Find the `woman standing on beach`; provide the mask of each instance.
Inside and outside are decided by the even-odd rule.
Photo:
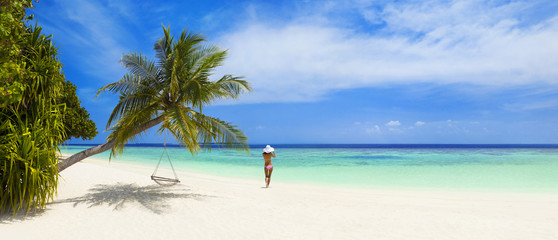
[[[276,157],[274,149],[269,145],[268,145],[263,149],[263,153],[262,154],[265,161],[264,171],[265,175],[266,188],[268,188],[270,183],[270,178],[273,170],[273,166],[271,162],[271,158],[273,157],[275,158]]]

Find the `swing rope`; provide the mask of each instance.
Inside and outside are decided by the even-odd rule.
[[[168,152],[166,148],[166,137],[165,139],[164,146],[164,150],[156,167],[152,175],[151,174],[151,179],[158,184],[164,186],[171,186],[176,184],[180,182],[174,168],[171,160],[170,159]],[[171,168],[175,177],[174,179],[172,178],[165,177],[159,176],[156,175],[157,172],[163,157],[163,155],[166,153],[168,161],[169,161]]]

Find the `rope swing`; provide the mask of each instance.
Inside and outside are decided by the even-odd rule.
[[[166,148],[166,140],[165,138],[164,146],[164,150],[156,167],[152,175],[151,174],[151,179],[158,184],[162,186],[172,186],[178,183],[180,183],[180,181],[178,178]],[[162,159],[165,153],[170,164],[172,170],[174,174],[174,178],[171,178],[159,176],[156,175]]]

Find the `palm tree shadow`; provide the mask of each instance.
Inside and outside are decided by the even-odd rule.
[[[104,205],[112,206],[116,210],[122,209],[128,204],[132,204],[136,202],[155,214],[161,214],[170,209],[171,207],[168,201],[172,199],[189,199],[202,200],[205,198],[214,196],[192,193],[182,185],[178,185],[170,187],[165,187],[157,185],[139,186],[134,183],[130,184],[118,183],[113,185],[99,184],[90,189],[88,193],[80,197],[57,200],[51,204],[69,203],[73,203],[74,207],[81,204],[88,204],[89,208]]]
[[[15,215],[9,210],[0,212],[0,224],[5,224],[10,223],[19,222],[32,219],[38,217],[42,216],[45,212],[49,211],[49,209],[43,209],[34,211],[32,210],[28,213],[27,214],[24,210],[18,211]]]

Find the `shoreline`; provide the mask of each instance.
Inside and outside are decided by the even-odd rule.
[[[164,239],[189,238],[198,239],[423,239],[558,239],[558,194],[478,192],[389,189],[350,189],[319,185],[272,182],[269,189],[264,188],[264,181],[224,177],[191,172],[177,172],[182,183],[172,187],[160,187],[149,179],[153,169],[141,166],[91,158],[78,163],[62,172],[57,195],[44,212],[24,217],[19,215],[14,218],[3,216],[0,220],[0,231],[5,236],[21,239]]]
[[[510,184],[492,184],[488,183],[483,185],[478,183],[464,183],[456,185],[449,184],[445,185],[438,184],[432,185],[423,183],[419,184],[388,184],[384,181],[379,184],[367,182],[359,184],[352,181],[350,182],[320,181],[316,179],[292,179],[283,175],[294,169],[288,168],[279,168],[274,173],[271,181],[296,185],[306,185],[320,187],[329,187],[343,189],[366,190],[392,190],[413,191],[472,192],[502,193],[531,194],[558,194],[558,185],[532,186],[514,186]],[[235,180],[258,181],[265,178],[262,170],[260,178],[260,169],[256,167],[257,177],[254,177],[254,167],[248,175],[226,173],[214,171],[205,171],[198,169],[187,169],[175,166],[176,173],[180,172],[185,175],[205,175],[217,178],[221,177]],[[114,159],[109,162],[108,158],[93,156],[84,161],[94,159],[94,162],[103,166],[109,166],[113,164],[117,166],[125,165],[125,168],[135,169],[146,176],[151,176],[157,163],[151,162],[133,161],[129,159]],[[158,171],[166,172],[166,178],[174,176],[170,170],[170,166],[162,166],[166,164],[164,161]],[[69,153],[62,153],[62,157],[67,157],[73,155]],[[299,169],[294,168],[299,173]],[[281,170],[285,170],[282,175]]]
[[[535,196],[554,196],[558,197],[558,191],[547,191],[539,189],[528,190],[522,189],[477,188],[458,188],[426,187],[385,186],[355,185],[333,184],[329,183],[299,182],[290,180],[288,181],[272,181],[271,186],[278,184],[284,187],[301,187],[328,190],[341,191],[368,192],[372,192],[383,193],[387,192],[396,193],[414,193],[445,194],[455,195],[456,194],[466,194],[514,196],[532,195]],[[257,185],[264,182],[264,175],[262,170],[261,182],[258,178],[222,175],[192,170],[175,169],[180,180],[184,179],[201,180],[203,179],[217,183],[239,183],[251,185]],[[149,181],[155,167],[150,164],[127,161],[109,160],[95,157],[91,157],[81,161],[90,164],[108,168],[112,168],[142,176]],[[159,169],[163,176],[171,177],[172,171],[168,169]],[[63,154],[64,158],[72,154]],[[265,184],[260,185],[265,186]]]

